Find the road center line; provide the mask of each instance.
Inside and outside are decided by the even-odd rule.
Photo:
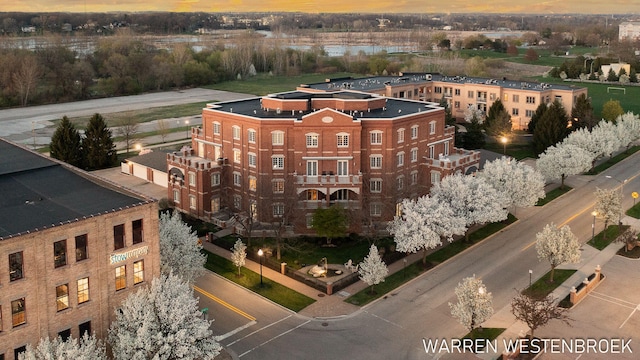
[[[591,209],[595,206],[595,202],[594,204],[591,204],[582,210],[576,213],[570,217],[562,223],[556,226],[559,228],[567,224],[571,221],[585,212],[589,211]],[[535,240],[533,241],[522,248],[521,252],[523,252],[530,248],[531,246],[535,245],[536,241]]]
[[[371,313],[367,311],[365,311],[365,312],[374,317],[384,321],[395,326],[399,328],[403,328],[402,326],[391,321],[381,317],[375,314]]]
[[[310,322],[311,322],[311,320],[307,320],[307,321],[301,324],[282,333],[266,341],[247,351],[239,355],[238,357],[241,357],[262,346],[276,339],[293,331],[305,325]]]
[[[219,298],[194,285],[193,288],[196,291],[204,295],[210,299],[218,303],[236,313],[250,320],[255,322],[256,318],[243,311],[228,303]]]
[[[250,333],[241,338],[234,341],[226,345],[226,346],[230,346],[242,340],[259,332],[276,324],[289,318],[294,315],[288,315],[288,316],[270,324],[265,326]]]

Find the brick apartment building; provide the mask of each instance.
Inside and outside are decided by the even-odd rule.
[[[117,186],[97,179],[89,174],[0,139],[0,359],[13,360],[29,344],[36,346],[41,337],[78,337],[86,331],[94,332],[98,338],[105,338],[110,322],[115,318],[114,311],[127,296],[159,275],[158,209],[156,203]]]
[[[432,184],[447,175],[458,172],[469,173],[476,171],[479,163],[479,153],[455,148],[453,127],[445,125],[444,110],[436,104],[410,99],[397,99],[351,90],[339,89],[335,91],[300,88],[296,91],[209,105],[202,112],[203,125],[192,129],[192,150],[169,154],[167,158],[169,175],[168,196],[177,209],[202,219],[215,219],[222,209],[242,216],[245,220],[251,218],[262,224],[278,223],[286,216],[286,222],[299,233],[310,232],[308,226],[314,209],[338,204],[349,210],[351,231],[362,231],[393,218],[402,199],[427,194]]]
[[[511,118],[514,130],[527,129],[529,122],[537,107],[542,103],[549,103],[557,100],[561,102],[570,118],[572,109],[578,97],[582,94],[587,95],[587,88],[582,88],[560,84],[552,84],[458,76],[446,76],[439,74],[407,73],[400,76],[381,76],[357,79],[346,78],[342,79],[330,79],[322,83],[303,85],[297,89],[306,89],[310,91],[336,91],[342,89],[350,89],[389,97],[439,103],[442,98],[446,99],[453,116],[459,120],[463,120],[465,111],[470,105],[486,113],[496,100],[500,99]]]

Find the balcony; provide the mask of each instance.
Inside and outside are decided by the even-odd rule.
[[[456,172],[458,170],[465,174],[465,169],[472,165],[479,166],[480,154],[478,151],[473,151],[462,149],[454,148],[454,151],[450,154],[446,156],[442,156],[438,159],[432,158],[425,158],[425,162],[428,166],[450,172]]]
[[[304,175],[296,175],[296,185],[335,185],[339,186],[344,185],[354,185],[361,184],[362,179],[362,175],[349,175],[345,176],[337,175],[318,175],[314,176]]]

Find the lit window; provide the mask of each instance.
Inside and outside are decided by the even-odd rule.
[[[370,182],[370,192],[373,193],[380,193],[382,190],[382,179],[371,179]]]
[[[233,150],[234,162],[237,163],[241,163],[241,151],[236,149]]]
[[[78,304],[80,304],[89,301],[89,281],[88,277],[86,278],[78,279],[77,282],[77,294]]]
[[[398,141],[396,142],[400,143],[404,142],[404,136],[405,130],[403,129],[399,129],[398,131],[397,129],[397,133]]]
[[[173,190],[173,201],[176,203],[180,203],[180,194],[179,190]]]
[[[197,207],[196,197],[193,195],[189,195],[189,203],[190,209],[196,209]]]
[[[115,287],[116,291],[126,288],[126,265],[123,265],[116,268],[115,269]]]
[[[247,134],[248,136],[248,142],[251,143],[255,143],[256,141],[256,131],[251,129],[249,129]]]
[[[396,155],[397,162],[397,166],[403,166],[404,164],[404,152],[401,152]]]
[[[220,173],[215,173],[211,174],[211,186],[216,186],[220,185]]]
[[[273,207],[273,217],[282,217],[284,214],[284,204],[274,204]]]
[[[380,131],[374,131],[370,132],[370,143],[373,145],[378,145],[382,144],[382,132]]]
[[[273,188],[273,192],[276,193],[283,193],[284,191],[285,181],[283,180],[277,179],[279,180],[275,180],[272,182]]]
[[[11,301],[12,321],[12,326],[15,327],[26,323],[25,304],[25,298],[21,298],[13,301]]]
[[[378,203],[374,203],[370,204],[370,215],[373,216],[381,216],[382,210],[382,204]]]
[[[337,137],[337,146],[340,147],[348,147],[349,145],[349,135],[345,134],[338,134]]]
[[[68,284],[63,284],[65,285],[60,285],[56,287],[56,297],[57,311],[65,310],[65,309],[69,308],[69,303]]]
[[[220,198],[212,198],[211,201],[211,211],[212,213],[216,213],[220,211]]]
[[[430,122],[429,127],[430,125],[430,134],[435,134],[436,130],[436,122],[434,121],[435,122]]]
[[[284,145],[284,132],[282,131],[276,131],[272,132],[272,145]]]
[[[23,252],[17,252],[9,255],[9,265],[10,281],[14,281],[23,278]]]
[[[417,148],[413,148],[410,153],[411,161],[412,162],[417,162],[418,158],[418,150]]]
[[[252,153],[249,153],[248,156],[248,160],[249,166],[254,167],[256,166],[256,161],[257,163],[256,156],[256,155]]]
[[[249,179],[249,187],[250,191],[256,191],[257,185],[257,178],[252,176],[250,176]]]
[[[139,260],[141,261],[134,262],[133,266],[134,268],[134,285],[140,283],[144,281],[144,264],[143,260]]]
[[[242,181],[242,177],[240,173],[234,172],[233,175],[233,182],[235,186],[241,186]]]
[[[306,146],[309,147],[318,147],[319,137],[317,134],[307,134],[306,137]]]
[[[415,125],[411,127],[411,138],[413,139],[417,139],[418,137],[418,125]]]
[[[232,129],[232,136],[234,140],[240,140],[240,127],[238,126],[233,126]]]
[[[83,234],[75,237],[76,251],[76,262],[78,262],[84,260],[88,258],[87,245],[87,234]]]
[[[370,157],[370,167],[373,169],[378,169],[382,168],[382,155],[373,155],[371,156]]]
[[[214,122],[213,125],[213,132],[215,135],[219,135],[220,133],[220,123]]]
[[[196,185],[196,178],[195,173],[190,172],[188,175],[188,181],[189,185],[194,186]]]
[[[114,241],[114,250],[117,250],[125,247],[125,231],[124,224],[120,224],[113,227]]]
[[[66,240],[62,240],[60,241],[54,242],[54,267],[57,268],[63,266],[67,264],[66,255],[67,250],[66,249]]]
[[[273,156],[272,159],[272,165],[273,169],[284,169],[284,156],[279,155],[277,156]]]

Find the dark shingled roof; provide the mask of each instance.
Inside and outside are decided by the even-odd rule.
[[[0,139],[0,240],[5,237],[47,228],[78,219],[147,202],[143,197],[136,198],[134,194],[117,191],[115,186],[111,187],[90,175],[74,170],[57,162]]]
[[[126,159],[127,161],[146,166],[146,167],[161,171],[167,173],[167,155],[168,151],[155,150],[146,154],[136,156]]]

